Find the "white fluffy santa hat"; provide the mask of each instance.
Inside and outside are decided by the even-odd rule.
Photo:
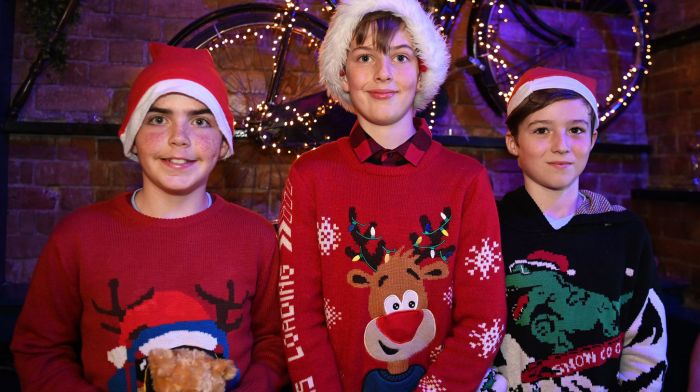
[[[320,49],[319,60],[320,81],[327,89],[330,96],[339,101],[346,110],[355,112],[349,94],[342,89],[341,74],[344,70],[351,41],[357,25],[366,14],[378,11],[390,12],[403,20],[414,44],[414,49],[422,65],[421,78],[414,101],[413,109],[422,110],[432,101],[446,77],[450,62],[450,55],[444,38],[435,25],[431,16],[423,10],[418,1],[414,0],[345,0],[339,4],[331,21]]]
[[[139,160],[132,150],[136,135],[153,103],[161,96],[172,93],[181,93],[202,102],[211,111],[224,138],[228,144],[228,150],[224,158],[230,157],[233,153],[233,139],[234,119],[228,103],[228,92],[209,52],[204,49],[194,49],[175,47],[159,43],[150,43],[149,49],[153,62],[138,75],[130,91],[128,101],[126,114],[118,134],[122,142],[125,156],[133,160]]]

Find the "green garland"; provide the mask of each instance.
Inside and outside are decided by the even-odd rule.
[[[70,0],[26,0],[24,3],[24,10],[23,15],[29,23],[33,34],[36,38],[37,48],[43,55],[45,60],[52,66],[62,70],[66,63],[66,56],[65,52],[66,42],[66,38],[65,29],[61,30],[53,43],[49,44],[55,29],[64,13]],[[66,25],[69,26],[77,22],[79,18],[79,13],[77,9],[68,18]]]

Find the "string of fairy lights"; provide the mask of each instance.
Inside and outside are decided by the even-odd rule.
[[[305,112],[295,105],[295,100],[301,97],[290,98],[276,91],[271,97],[244,97],[245,104],[233,112],[246,114],[236,116],[237,124],[234,136],[253,139],[259,143],[261,149],[278,154],[298,155],[331,140],[327,130],[317,129],[318,119],[329,113],[338,103],[329,98]],[[231,45],[238,46],[257,41],[260,51],[268,50],[273,67],[266,83],[267,89],[273,79],[286,76],[278,74],[278,55],[284,62],[291,34],[301,37],[306,50],[315,57],[322,41],[310,31],[296,23],[298,13],[309,13],[309,7],[302,8],[292,0],[285,0],[284,11],[278,12],[271,22],[259,26],[233,30],[217,36],[209,42],[208,49],[213,52]],[[644,31],[639,31],[633,25],[632,32],[636,38],[635,47],[640,48],[638,56],[622,77],[622,84],[614,88],[605,98],[606,104],[601,112],[600,121],[605,122],[622,106],[626,106],[635,93],[639,91],[639,73],[647,74],[652,63],[648,29],[650,14],[648,0],[633,0],[640,8],[639,21]],[[507,79],[508,86],[497,93],[505,102],[509,100],[519,76],[504,56],[497,38],[500,23],[509,23],[509,18],[504,15],[505,3],[501,0],[492,0],[487,3],[496,13],[497,19],[491,22],[477,19],[476,42],[486,53],[485,59],[498,70],[504,72]],[[429,8],[435,16],[440,30],[446,38],[455,22],[463,0],[442,0],[439,8],[431,5]],[[292,148],[287,141],[288,129],[301,126],[305,131],[305,141]],[[423,114],[432,130],[436,124],[438,105],[434,100]],[[319,12],[327,21],[335,10],[332,6],[325,4],[320,6]],[[262,45],[266,37],[272,40],[271,46]],[[473,6],[481,0],[471,0]]]
[[[639,15],[630,15],[634,18],[637,17],[642,29],[638,29],[634,23],[631,29],[636,38],[635,47],[640,49],[634,61],[622,76],[622,85],[613,88],[605,98],[606,103],[600,116],[601,123],[606,121],[616,113],[621,106],[626,107],[633,96],[640,88],[638,74],[648,75],[648,69],[652,64],[650,37],[648,32],[649,20],[651,16],[648,0],[633,0],[639,11]],[[512,67],[501,53],[502,48],[496,41],[498,30],[497,23],[477,19],[476,22],[478,27],[476,39],[479,46],[486,49],[487,59],[498,70],[503,70],[508,80],[509,86],[505,91],[501,90],[498,94],[507,102],[510,98],[519,77],[515,72],[511,72]],[[489,1],[489,6],[493,7],[496,11],[499,23],[509,23],[509,18],[504,15],[505,3],[499,0]],[[479,0],[472,0],[473,5]]]

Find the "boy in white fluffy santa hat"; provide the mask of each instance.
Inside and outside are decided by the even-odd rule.
[[[74,211],[56,227],[40,256],[12,344],[16,366],[24,391],[150,390],[148,356],[151,349],[197,348],[212,356],[231,359],[242,376],[231,381],[230,387],[237,385],[243,390],[272,391],[285,381],[279,313],[268,311],[277,307],[276,287],[278,274],[276,237],[272,226],[264,218],[206,191],[207,181],[217,162],[233,154],[233,118],[228,104],[227,91],[208,51],[155,44],[149,45],[153,62],[139,74],[130,92],[126,116],[119,133],[126,157],[139,161],[144,187]]]
[[[282,319],[289,370],[296,390],[353,391],[476,390],[496,353],[505,321],[505,293],[498,224],[493,195],[485,169],[471,158],[450,151],[433,140],[427,123],[414,115],[429,104],[445,79],[450,60],[446,43],[431,18],[416,0],[345,0],[339,4],[320,49],[319,64],[321,79],[331,97],[358,117],[350,135],[303,155],[292,166],[285,190],[280,221]]]

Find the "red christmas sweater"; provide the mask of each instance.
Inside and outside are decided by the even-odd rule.
[[[12,345],[16,365],[24,391],[83,391],[102,390],[135,391],[142,386],[148,365],[147,353],[154,348],[195,347],[217,356],[232,359],[241,374],[228,385],[238,385],[238,390],[255,391],[271,390],[284,379],[284,357],[281,343],[278,312],[271,311],[279,306],[276,294],[278,271],[276,238],[273,227],[262,217],[215,196],[211,207],[197,214],[179,219],[155,219],[136,212],[130,204],[130,194],[124,193],[110,200],[80,209],[63,220],[53,232],[39,259],[25,303],[17,324]]]
[[[283,196],[278,234],[280,243],[280,298],[283,335],[289,370],[296,391],[473,391],[478,387],[499,346],[505,325],[505,288],[497,213],[486,170],[473,159],[450,151],[434,141],[418,164],[389,167],[360,162],[354,154],[347,137],[303,155],[292,166]]]

